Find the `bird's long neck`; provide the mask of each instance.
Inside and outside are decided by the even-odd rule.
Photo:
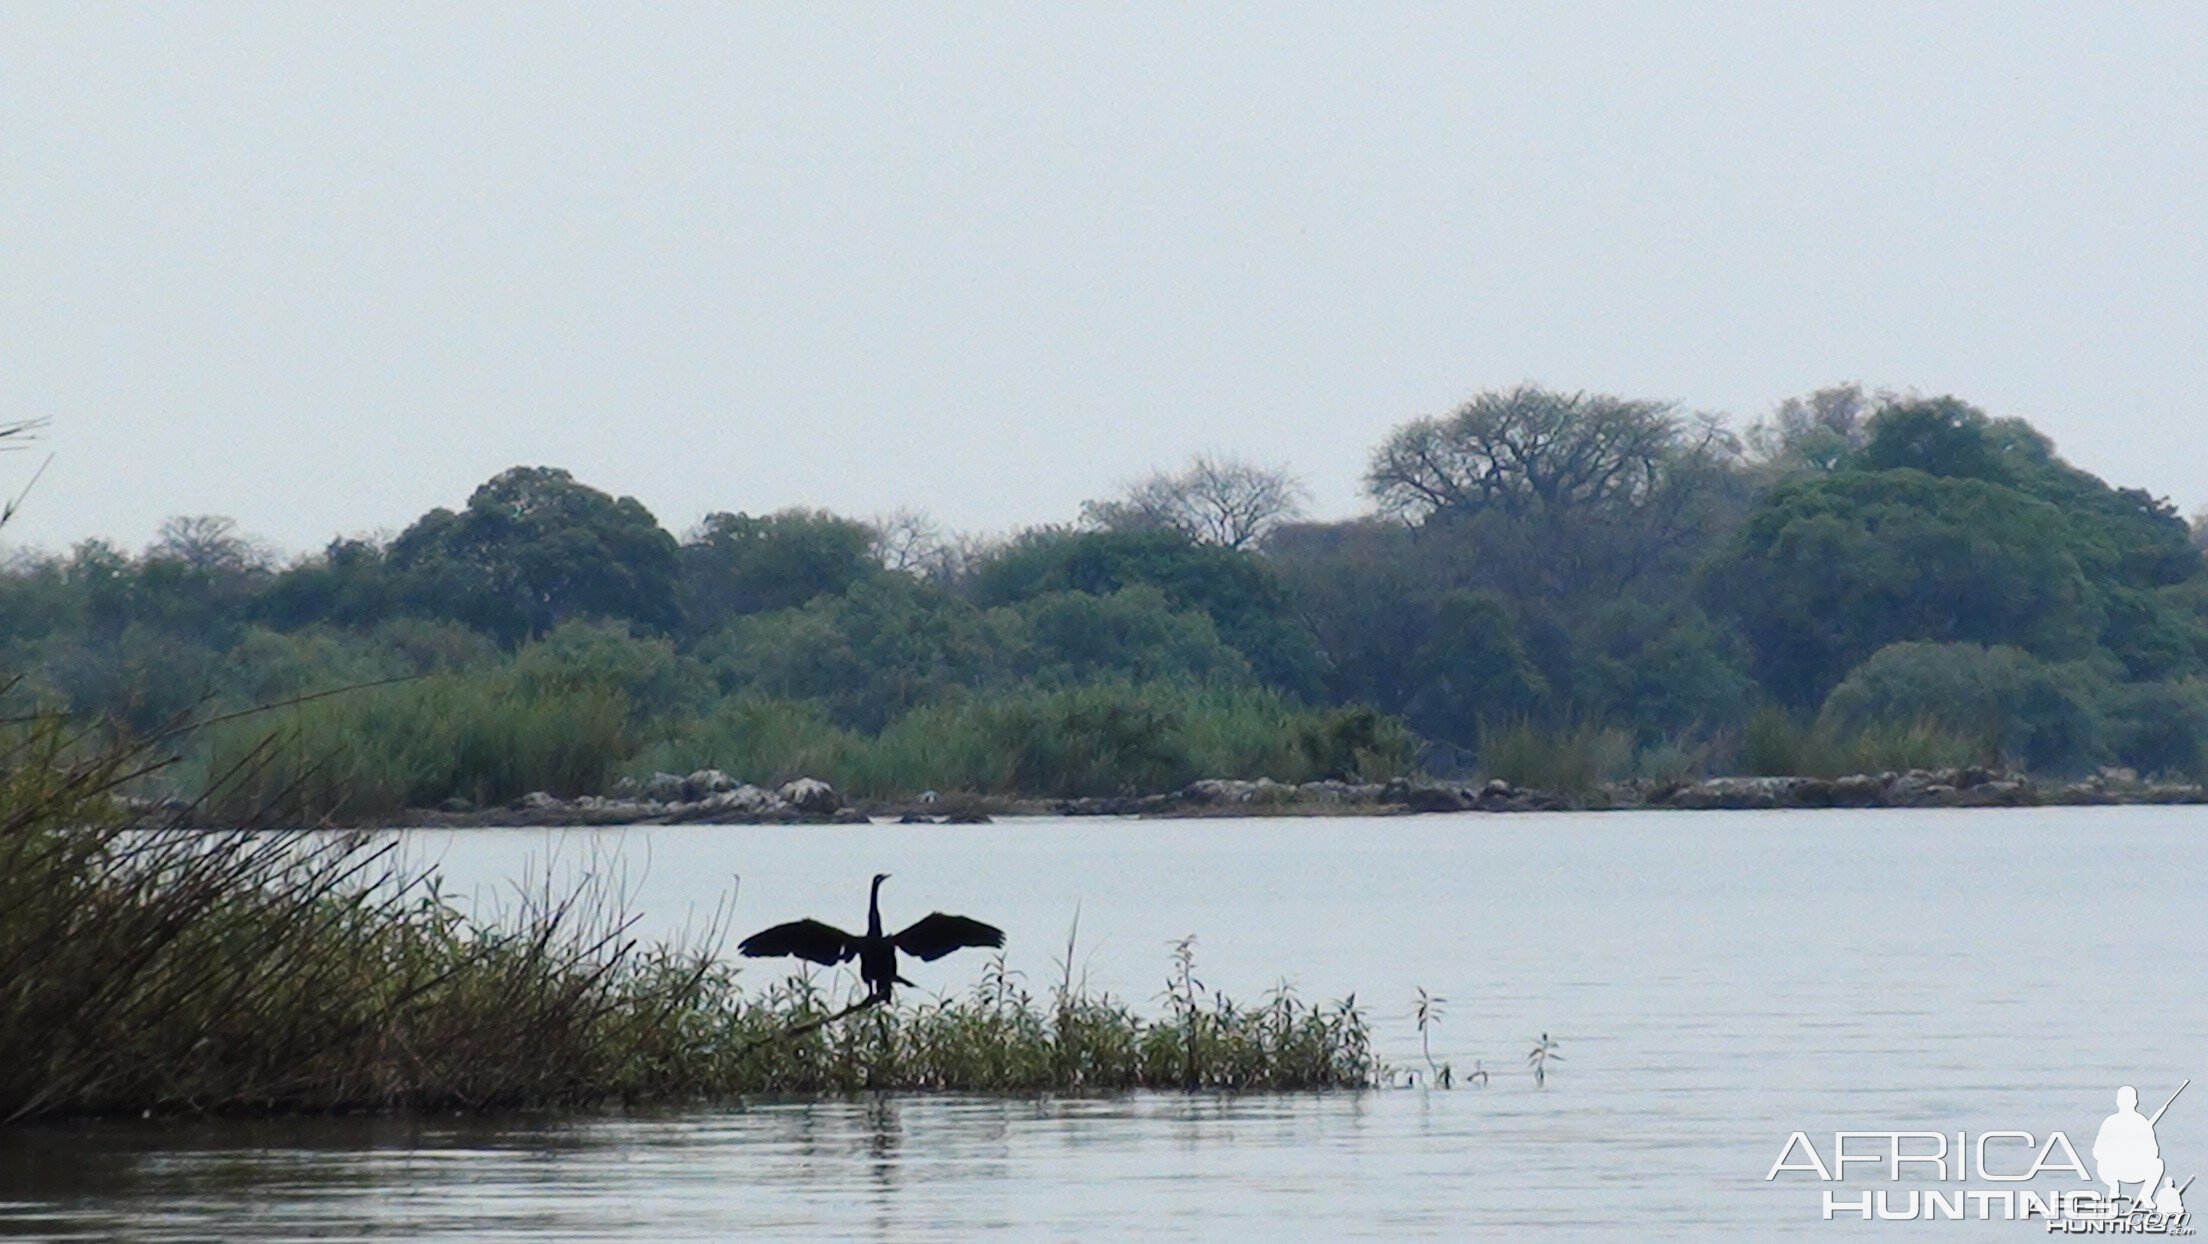
[[[873,880],[870,893],[867,937],[873,938],[882,936],[882,924],[879,908],[879,891],[883,880],[878,877]]]

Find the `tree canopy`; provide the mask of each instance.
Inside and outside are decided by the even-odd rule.
[[[2069,524],[2055,507],[1979,479],[1940,477],[1904,469],[1800,479],[1781,484],[1751,516],[1713,578],[1713,601],[1740,625],[1760,679],[1780,700],[1813,705],[1856,664],[1888,644],[1911,639],[2012,645],[2055,658],[2085,656],[2105,619],[2069,539]]]
[[[399,596],[413,613],[456,618],[509,642],[543,635],[563,620],[578,617],[620,618],[663,632],[679,623],[677,546],[640,502],[631,497],[616,498],[577,482],[565,469],[516,466],[477,488],[461,511],[431,510],[393,541],[387,558]]]
[[[1734,763],[1761,722],[1868,738],[1849,757],[1980,754],[2061,770],[2118,762],[2146,772],[2208,772],[2208,516],[2189,526],[2167,502],[2079,470],[2032,426],[1960,402],[1835,386],[1781,403],[1742,437],[1668,403],[1528,386],[1477,394],[1445,413],[1405,420],[1372,453],[1366,514],[1328,521],[1300,518],[1301,486],[1283,472],[1212,454],[1084,506],[1077,522],[992,537],[946,534],[913,510],[866,522],[820,510],[713,511],[678,542],[638,500],[602,492],[558,468],[516,466],[389,537],[344,537],[288,564],[221,515],[178,517],[137,551],[93,539],[61,553],[17,552],[0,567],[0,655],[20,677],[5,694],[69,707],[141,733],[199,705],[237,707],[333,686],[418,674],[436,685],[356,725],[418,736],[393,751],[425,766],[389,790],[506,790],[523,779],[430,756],[424,738],[482,751],[499,738],[542,758],[568,786],[615,763],[569,764],[575,747],[618,748],[631,766],[732,753],[775,758],[765,769],[844,762],[874,746],[914,773],[951,755],[930,732],[970,730],[953,769],[997,781],[1049,766],[1069,790],[1186,769],[1192,755],[1238,755],[1287,773],[1352,772],[1404,755],[1414,728],[1437,769],[1474,769],[1501,748],[1521,771],[1557,738],[1580,738],[1642,776]],[[1019,741],[1017,766],[988,751],[1043,720],[1115,754],[1100,762],[1066,739]],[[485,714],[477,729],[437,724],[460,711]]]

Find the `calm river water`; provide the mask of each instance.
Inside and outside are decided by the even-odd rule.
[[[1204,982],[1252,999],[1284,978],[1307,999],[1357,994],[1392,1062],[1420,1059],[1409,1004],[1420,986],[1447,999],[1434,1057],[1492,1072],[1488,1086],[1292,1096],[1014,1100],[912,1095],[643,1117],[113,1126],[0,1133],[0,1234],[149,1241],[332,1238],[495,1240],[803,1238],[1644,1239],[1793,1236],[2019,1238],[2024,1222],[1825,1222],[1819,1193],[1934,1188],[2082,1187],[2064,1174],[2023,1185],[1919,1178],[1764,1176],[1798,1129],[1830,1160],[1833,1131],[2065,1131],[2082,1155],[2125,1083],[2151,1108],[2197,1077],[2156,1129],[2173,1177],[2208,1171],[2208,989],[2203,988],[2208,809],[1470,815],[1368,820],[1012,821],[978,827],[729,827],[409,833],[408,850],[478,904],[511,903],[514,885],[593,873],[619,886],[653,931],[703,930],[721,910],[729,938],[798,915],[859,927],[871,873],[888,870],[884,914],[893,927],[938,907],[1003,925],[1011,964],[1040,989],[1055,979],[1078,911],[1075,971],[1154,1010],[1174,938],[1194,933]],[[907,969],[927,991],[970,988],[982,965],[973,953]],[[1526,1050],[1545,1031],[1564,1056],[1542,1089],[1525,1070]]]

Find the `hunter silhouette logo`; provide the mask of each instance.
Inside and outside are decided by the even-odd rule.
[[[1821,1192],[1822,1216],[1888,1220],[1974,1219],[2038,1222],[2059,1233],[2190,1235],[2195,1231],[2183,1200],[2194,1180],[2177,1183],[2164,1159],[2155,1127],[2191,1082],[2186,1079],[2151,1116],[2140,1113],[2137,1088],[2126,1084],[2114,1092],[2116,1110],[2102,1121],[2090,1148],[2091,1170],[2065,1132],[1990,1130],[1977,1133],[1912,1130],[1833,1132],[1831,1147],[1823,1153],[1805,1132],[1792,1132],[1764,1178],[1768,1181],[1790,1173],[1810,1174],[1827,1186]],[[1833,1189],[1851,1177],[1949,1186],[1868,1189],[1851,1194]]]
[[[2117,1091],[2117,1111],[2103,1122],[2092,1149],[2096,1171],[2111,1201],[2120,1195],[2121,1184],[2139,1184],[2139,1191],[2134,1203],[2154,1206],[2159,1214],[2166,1194],[2182,1213],[2182,1204],[2175,1186],[2167,1179],[2154,1128],[2179,1094],[2175,1093],[2151,1118],[2139,1115],[2137,1089],[2126,1084]],[[2177,1092],[2190,1084],[2188,1079]]]

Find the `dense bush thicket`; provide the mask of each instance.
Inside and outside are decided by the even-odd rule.
[[[285,565],[217,518],[176,519],[136,554],[91,540],[63,553],[14,552],[0,576],[0,666],[21,676],[11,695],[143,736],[190,709],[223,711],[386,678],[410,682],[319,700],[217,736],[198,763],[214,772],[277,724],[297,743],[284,775],[358,816],[441,800],[588,791],[624,773],[712,764],[756,781],[808,772],[871,794],[933,789],[1072,794],[1152,788],[1200,775],[1383,778],[1405,768],[1619,777],[1927,763],[1961,755],[2063,773],[2116,762],[2147,772],[2208,777],[2208,572],[2201,541],[2165,502],[2078,471],[2031,427],[1959,403],[1833,389],[1786,403],[1741,436],[1658,403],[1524,387],[1401,426],[1372,456],[1369,518],[1298,522],[1294,481],[1233,461],[1208,460],[1082,508],[1083,521],[990,543],[939,539],[921,517],[869,524],[821,512],[715,513],[680,541],[632,499],[610,497],[553,468],[514,468],[388,540],[345,539]]]

